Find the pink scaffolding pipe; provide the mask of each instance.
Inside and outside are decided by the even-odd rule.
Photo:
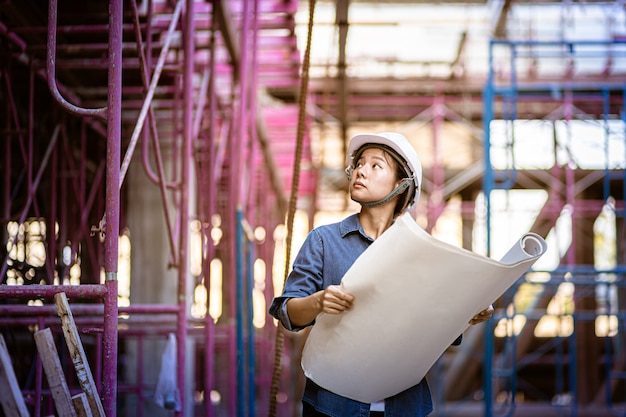
[[[180,204],[179,208],[180,214],[180,227],[178,261],[178,319],[176,335],[177,341],[177,382],[179,390],[181,404],[180,411],[175,412],[177,416],[183,416],[186,408],[185,382],[186,374],[186,334],[187,312],[187,277],[189,273],[189,232],[190,210],[189,193],[191,181],[191,168],[193,136],[193,79],[195,47],[194,42],[194,0],[186,0],[185,19],[183,34],[184,53],[183,78],[183,142],[181,152],[181,177]]]
[[[229,313],[231,320],[230,331],[229,360],[229,393],[230,391],[229,414],[233,416],[239,416],[245,404],[240,404],[238,400],[238,387],[243,386],[244,382],[239,380],[238,359],[242,357],[242,346],[237,343],[237,327],[238,307],[237,298],[244,295],[238,293],[236,277],[244,273],[238,269],[243,266],[239,264],[237,254],[243,249],[238,246],[237,237],[239,227],[235,213],[243,210],[244,188],[240,180],[244,177],[242,164],[244,148],[243,144],[248,135],[248,96],[249,92],[248,79],[250,69],[248,59],[248,49],[250,21],[249,5],[250,1],[244,0],[240,26],[240,56],[238,72],[237,100],[234,114],[233,131],[229,137],[229,166],[230,178],[229,185],[230,203],[229,208],[231,215],[228,222],[228,232],[230,237],[230,249],[233,256],[229,257],[230,284],[229,289],[230,298],[229,303]]]
[[[104,251],[105,283],[107,290],[104,305],[103,369],[103,406],[106,414],[110,416],[116,415],[117,403],[117,373],[118,341],[117,325],[118,321],[118,284],[117,277],[119,236],[120,196],[119,185],[120,181],[121,127],[122,75],[122,42],[123,0],[110,0],[109,47],[109,66],[108,88],[107,153],[105,216],[106,216]]]
[[[49,89],[53,96],[60,105],[70,112],[74,114],[86,116],[95,116],[104,119],[106,119],[111,108],[109,102],[109,108],[89,109],[83,108],[75,105],[66,100],[61,94],[56,83],[56,47],[58,0],[50,0],[48,12],[48,37],[47,50],[48,54],[47,59],[47,77]],[[113,57],[118,60],[120,65],[119,69],[114,69],[121,73],[121,32],[119,36],[120,41],[119,50],[116,55],[110,55],[110,58]],[[110,39],[116,36],[113,32],[113,27],[111,26]],[[113,10],[111,10],[111,16],[113,16]],[[114,22],[110,21],[111,25]]]
[[[58,148],[55,147],[52,157],[51,184],[51,199],[50,214],[49,212],[50,219],[57,219],[57,192],[58,170],[58,165],[59,161],[58,154]],[[48,284],[52,284],[53,282],[55,262],[51,257],[47,256],[46,258],[47,278],[45,282]],[[49,253],[57,253],[57,246],[55,236],[54,234],[48,234],[47,239],[47,244]],[[82,133],[84,134],[84,128]]]
[[[267,234],[281,219],[269,219],[268,215],[256,213],[258,219],[252,219],[255,208],[254,195],[260,196],[266,206],[258,211],[269,213],[276,211],[276,201],[272,202],[272,192],[281,193],[275,171],[279,170],[275,165],[269,166],[269,172],[257,173],[263,169],[261,159],[256,157],[258,152],[269,153],[267,139],[261,130],[257,138],[256,132],[260,127],[257,123],[255,110],[256,74],[259,70],[258,62],[247,45],[256,38],[258,23],[255,19],[253,30],[249,29],[253,16],[257,16],[259,3],[255,1],[255,13],[248,13],[248,5],[242,19],[241,37],[242,59],[234,56],[234,62],[239,63],[233,73],[237,74],[238,82],[236,89],[239,101],[223,115],[218,116],[218,95],[215,91],[216,75],[223,66],[215,60],[215,38],[212,39],[210,70],[206,67],[195,110],[192,85],[195,49],[194,40],[194,1],[187,0],[184,13],[183,34],[185,60],[181,67],[183,84],[182,91],[173,91],[179,103],[179,114],[174,114],[174,136],[182,131],[182,144],[175,142],[172,163],[174,175],[181,178],[168,181],[161,166],[156,173],[149,170],[151,178],[159,183],[164,197],[167,188],[175,189],[181,198],[174,202],[179,204],[180,216],[174,225],[167,224],[172,252],[172,264],[178,268],[178,304],[173,306],[147,305],[117,308],[117,261],[120,214],[120,191],[127,165],[121,163],[121,72],[124,65],[121,58],[124,46],[121,41],[122,30],[131,31],[132,25],[122,26],[122,0],[111,0],[110,7],[108,103],[105,109],[85,109],[76,105],[78,98],[55,81],[55,69],[59,68],[52,51],[56,50],[56,32],[68,29],[49,25],[49,29],[54,28],[54,37],[48,37],[48,60],[47,64],[49,87],[55,99],[69,112],[83,117],[84,126],[91,126],[101,134],[104,123],[99,119],[106,119],[107,158],[97,171],[96,178],[105,177],[106,191],[105,211],[101,225],[104,239],[104,257],[105,285],[50,285],[2,286],[0,293],[8,298],[50,298],[59,292],[65,292],[70,298],[93,299],[104,303],[96,305],[73,304],[73,310],[77,316],[77,323],[94,327],[83,331],[102,336],[102,351],[103,367],[96,366],[97,381],[102,381],[103,403],[107,415],[115,415],[116,410],[117,372],[117,343],[119,334],[155,334],[153,329],[117,330],[118,324],[124,322],[118,318],[118,313],[139,314],[156,314],[163,313],[176,315],[176,321],[170,321],[158,331],[167,333],[175,328],[179,348],[177,377],[185,411],[185,341],[188,335],[200,334],[205,338],[207,351],[205,390],[207,415],[213,415],[213,407],[207,395],[215,383],[213,370],[215,349],[230,347],[233,354],[234,328],[232,323],[216,328],[209,314],[204,321],[205,329],[190,328],[187,312],[188,240],[188,231],[190,207],[190,163],[193,159],[192,143],[200,133],[201,120],[204,107],[208,102],[210,118],[209,148],[210,161],[206,170],[208,174],[208,195],[199,197],[208,199],[206,216],[217,212],[216,202],[219,185],[224,182],[223,173],[227,171],[232,175],[229,193],[233,202],[230,208],[245,207],[253,222],[266,223]],[[61,227],[59,241],[67,240],[76,242],[86,235],[87,215],[91,210],[96,194],[87,194],[83,177],[79,182],[62,182],[59,193],[52,192],[53,203],[69,198],[75,192],[81,215],[80,230],[75,231],[75,235],[66,229],[68,213],[65,204],[59,211]],[[35,315],[40,327],[53,322],[44,316],[53,315],[53,306],[46,305],[41,307],[7,306],[6,310],[0,308],[0,313]],[[230,366],[231,402],[230,407],[233,412],[239,406],[235,402],[236,384],[245,382],[237,380],[237,364],[232,360]],[[136,130],[146,122],[146,116],[154,132],[152,139],[155,145],[154,152],[158,152],[158,141],[153,114],[144,112],[137,122]],[[153,76],[150,83],[143,82],[148,92],[142,102],[142,108],[150,109],[152,97],[148,97],[150,89],[155,90],[158,77]],[[205,284],[209,282],[209,263],[216,253],[209,235],[205,273]],[[226,233],[231,236],[234,244],[237,225],[229,222],[234,218],[234,209],[225,223]],[[54,168],[58,163],[71,165],[73,161],[57,160],[57,152],[62,150],[52,146],[52,175],[56,175]],[[68,169],[77,170],[83,175],[85,170],[85,138],[83,130],[81,165],[74,168],[68,165]],[[50,17],[56,17],[57,0],[51,0]],[[79,317],[88,314],[105,315],[102,330],[97,327],[103,320],[98,317]],[[51,277],[54,267],[54,256],[48,256],[47,260]],[[145,71],[151,67],[149,54],[141,65]],[[59,248],[54,238],[49,236],[53,245],[49,246],[52,254]],[[231,305],[235,305],[236,298],[244,295],[231,291]],[[234,276],[240,266],[234,264],[228,271]],[[98,253],[88,248],[96,266]],[[152,322],[144,320],[131,323],[149,326]],[[134,144],[126,154],[126,160],[132,158]],[[268,253],[260,256],[271,260],[271,247],[267,247]],[[19,317],[13,323],[25,323],[30,319]],[[278,198],[278,206],[284,207],[284,199]],[[6,191],[10,194],[10,180],[7,179]],[[32,194],[36,191],[35,181],[28,186],[33,186]],[[267,174],[270,181],[263,180],[261,176]],[[267,261],[269,277],[272,264]],[[167,210],[167,200],[163,198],[163,205]],[[161,158],[157,157],[157,165],[162,164]],[[147,151],[147,139],[142,143]],[[10,152],[10,140],[5,147]],[[109,26],[103,26],[103,30],[108,30]],[[77,27],[86,31],[88,27]],[[143,152],[144,159],[149,152]],[[242,169],[244,160],[247,165]],[[33,166],[32,159],[28,166]],[[146,48],[138,47],[142,51]]]
[[[226,141],[219,141],[220,130],[216,129],[216,124],[218,120],[215,70],[217,66],[216,57],[216,45],[217,21],[214,17],[211,22],[209,69],[211,75],[207,87],[207,96],[209,108],[208,113],[208,126],[207,133],[208,139],[205,148],[208,152],[208,162],[203,170],[197,170],[205,179],[205,186],[207,193],[199,193],[199,206],[206,209],[202,214],[205,219],[210,219],[212,214],[216,212],[217,184],[220,176],[218,167],[221,171],[221,164],[216,156],[218,144],[222,144]],[[208,310],[204,322],[205,327],[204,338],[205,343],[204,392],[209,393],[214,389],[215,383],[214,367],[216,326]],[[207,289],[207,294],[210,298],[210,283],[212,278],[210,265],[215,256],[215,245],[211,235],[212,224],[208,223],[203,229],[206,240],[206,257],[203,263],[204,284]],[[204,408],[206,417],[214,417],[214,410],[211,401],[205,401]],[[200,162],[204,162],[203,158]]]
[[[105,288],[101,285],[82,285],[78,286],[38,286],[43,289],[41,293],[38,297],[45,298],[51,298],[57,293],[64,292],[70,297],[92,298],[103,297]],[[56,315],[56,307],[52,305],[35,306],[19,305],[0,305],[0,316],[18,315],[34,315],[39,316],[52,315]],[[175,305],[154,304],[139,304],[126,307],[119,307],[119,314],[176,314],[178,309]],[[97,304],[74,304],[71,311],[78,316],[85,315],[96,315],[100,316],[104,313],[104,309],[103,305]],[[33,291],[26,290],[10,291],[2,292],[9,295],[13,298],[33,298]],[[18,289],[32,287],[34,286],[7,286],[8,289]],[[88,290],[86,292],[80,289],[84,287]]]
[[[215,212],[215,199],[216,191],[215,180],[216,176],[214,167],[215,163],[215,139],[216,131],[215,127],[217,106],[215,88],[215,76],[211,75],[207,87],[207,95],[209,107],[208,116],[207,142],[204,149],[208,154],[206,168],[202,169],[205,158],[200,159],[198,166],[198,172],[205,180],[206,193],[199,193],[199,202],[200,212],[203,218],[210,218],[211,214]],[[205,361],[203,386],[205,393],[210,393],[214,386],[214,349],[215,325],[207,307],[204,323]],[[207,255],[203,261],[203,268],[204,284],[207,289],[207,296],[210,300],[211,269],[210,264],[215,254],[215,247],[211,234],[212,225],[208,224],[202,227],[203,238],[206,242],[205,250]],[[217,32],[216,20],[212,18],[212,24],[210,30],[210,44],[209,71],[213,75],[216,65],[215,37]],[[213,417],[214,413],[211,401],[205,401],[204,408],[206,417]],[[200,180],[198,184],[204,184]]]
[[[73,113],[85,116],[107,117],[107,169],[106,180],[107,186],[105,216],[106,220],[105,241],[105,285],[57,286],[38,285],[18,286],[3,286],[0,290],[0,294],[6,297],[26,298],[51,297],[62,290],[70,297],[93,298],[104,298],[104,325],[103,358],[104,369],[103,388],[103,407],[107,415],[114,416],[116,411],[117,365],[117,267],[119,224],[119,171],[121,135],[121,51],[123,8],[123,0],[111,0],[110,9],[109,48],[109,101],[107,109],[85,109],[69,103],[60,93],[55,80],[55,60],[57,0],[50,0],[49,4],[47,77],[50,90],[54,97],[64,108]],[[36,178],[29,186],[28,201],[20,217],[20,222],[24,221],[42,174],[60,131],[60,124],[55,131]],[[7,262],[6,258],[2,268],[2,275],[6,274]]]

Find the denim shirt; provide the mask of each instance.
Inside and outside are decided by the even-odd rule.
[[[355,261],[369,246],[374,240],[366,235],[358,219],[358,214],[354,214],[337,223],[321,226],[310,232],[297,255],[281,296],[275,298],[270,306],[269,313],[281,322],[287,330],[297,331],[314,324],[314,320],[305,326],[292,325],[287,312],[286,304],[289,298],[308,296],[331,285],[338,285],[345,274]],[[346,417],[369,416],[370,404],[362,403],[333,393],[319,386],[307,378],[302,400],[314,406],[318,411],[333,417]],[[425,378],[420,383],[385,400],[385,417],[424,417],[433,411],[431,395]]]

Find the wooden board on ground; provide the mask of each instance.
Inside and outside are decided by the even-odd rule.
[[[87,397],[83,392],[72,397],[72,402],[76,411],[77,417],[92,417],[93,415],[89,406]]]
[[[65,293],[57,293],[54,297],[56,305],[57,313],[61,320],[64,335],[75,369],[79,383],[87,398],[92,414],[97,417],[105,417],[104,410],[89,366],[88,361],[79,336],[67,298]]]
[[[9,417],[28,417],[29,413],[27,409],[20,389],[14,371],[9,353],[3,337],[0,334],[0,388],[0,404],[5,414]]]
[[[70,392],[65,378],[56,347],[50,328],[46,328],[35,333],[34,337],[36,344],[43,366],[51,393],[58,415],[65,416],[78,417],[73,405]]]

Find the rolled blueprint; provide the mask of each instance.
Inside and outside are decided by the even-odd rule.
[[[468,321],[499,298],[548,249],[545,240],[537,234],[529,233],[522,236],[500,261],[437,240],[420,227],[410,215],[406,212],[361,255],[343,277],[341,285],[345,291],[355,296],[355,304],[351,310],[339,315],[319,314],[303,349],[302,364],[305,375],[319,385],[337,394],[366,403],[376,402],[394,395],[419,383],[439,357],[469,325]]]

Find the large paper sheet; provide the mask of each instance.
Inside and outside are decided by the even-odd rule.
[[[340,315],[320,314],[307,339],[302,356],[302,366],[306,376],[319,385],[335,393],[366,403],[375,402],[394,395],[420,382],[445,349],[467,328],[469,319],[489,306],[509,288],[548,249],[542,236],[532,233],[524,234],[500,261],[489,258],[435,239],[420,227],[408,213],[402,216],[361,255],[345,275],[341,284],[345,290],[355,296],[355,304],[352,310]]]

